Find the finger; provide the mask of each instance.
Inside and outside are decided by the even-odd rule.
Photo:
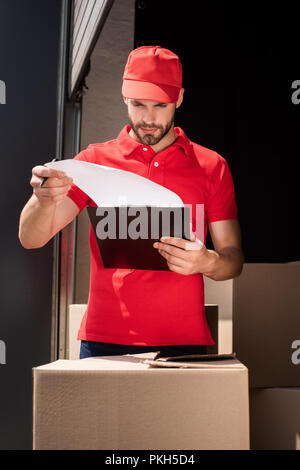
[[[62,178],[66,176],[65,172],[55,169],[46,167],[42,165],[38,165],[32,169],[32,175],[35,176],[42,178],[46,177],[49,178],[53,177],[58,178]]]
[[[173,237],[161,237],[160,240],[162,242],[171,245],[175,246],[184,250],[186,249],[186,243],[187,241],[181,238]]]
[[[191,241],[186,243],[186,250],[191,250],[189,251],[196,250],[201,250],[204,245],[195,235],[195,240]]]
[[[169,254],[170,255],[183,259],[187,259],[188,256],[189,258],[189,255],[187,251],[172,245],[170,245],[166,243],[155,242],[153,246],[159,250],[163,251]]]
[[[171,237],[161,237],[160,240],[167,244],[172,245],[187,251],[196,250],[201,250],[201,249],[204,245],[196,236],[194,241],[190,241],[179,238]]]
[[[167,252],[163,250],[158,250],[162,257],[163,256],[167,261],[167,262],[172,264],[178,267],[183,267],[181,268],[187,267],[187,261],[183,259],[170,254]]]
[[[43,185],[43,188],[48,187],[61,187],[69,185],[73,182],[73,179],[69,177],[65,176],[61,178],[52,177],[48,178]],[[39,187],[41,183],[43,180],[43,178],[35,176],[33,176],[30,182],[31,186],[34,187]]]
[[[43,184],[43,188],[47,187],[50,188],[57,188],[64,187],[70,185],[73,181],[73,179],[69,177],[66,176],[62,178],[54,178],[52,177],[47,179],[45,183]]]
[[[196,241],[196,237],[194,233],[191,233],[190,236],[190,240],[191,242],[195,242]]]
[[[168,263],[168,266],[170,270],[179,274],[186,275],[187,275],[187,274],[184,268],[178,266],[171,263]]]
[[[53,198],[57,196],[67,194],[68,190],[70,189],[70,185],[66,185],[68,186],[49,188],[50,187],[41,187],[43,188],[38,187],[34,189],[34,193],[39,197],[49,198]]]
[[[193,233],[192,228],[192,224],[190,221],[190,241],[195,241],[196,239],[196,235]]]

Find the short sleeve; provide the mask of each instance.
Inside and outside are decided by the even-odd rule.
[[[86,193],[85,193],[74,184],[71,184],[70,190],[68,192],[67,196],[75,202],[81,212],[86,206],[95,205],[93,202]],[[74,157],[75,160],[86,161],[88,161],[85,149],[78,154]]]
[[[238,219],[238,212],[236,202],[234,185],[231,173],[228,165],[225,159],[218,154],[219,159],[215,170],[212,174],[211,180],[210,191],[207,206],[207,211],[208,221],[211,222],[229,219]]]

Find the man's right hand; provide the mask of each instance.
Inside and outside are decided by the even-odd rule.
[[[19,230],[19,239],[24,248],[30,249],[42,247],[57,233],[75,218],[80,211],[78,207],[72,199],[67,197],[68,191],[72,182],[72,178],[66,176],[64,172],[51,168],[40,165],[32,168],[32,177],[30,183],[33,189],[33,194],[22,210],[20,217]],[[40,185],[45,177],[47,178],[42,187]]]
[[[33,189],[33,192],[38,199],[41,206],[51,206],[65,198],[70,188],[71,183],[73,182],[73,179],[69,177],[62,171],[40,165],[37,165],[32,170],[32,177],[30,183]],[[48,177],[42,187],[39,186],[45,177]]]

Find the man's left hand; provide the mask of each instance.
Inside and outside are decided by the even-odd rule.
[[[169,269],[180,274],[187,275],[209,272],[214,261],[210,250],[208,250],[202,242],[191,232],[191,237],[190,241],[184,239],[173,237],[161,237],[159,242],[155,242],[153,246],[157,249],[162,256],[166,259]]]

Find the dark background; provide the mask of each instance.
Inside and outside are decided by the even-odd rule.
[[[6,104],[0,106],[1,183],[0,187],[1,221],[0,243],[1,259],[0,282],[1,290],[0,339],[6,343],[6,365],[0,365],[0,449],[32,449],[32,367],[50,362],[52,274],[52,241],[43,248],[35,250],[25,250],[18,241],[18,227],[20,212],[32,193],[29,183],[33,166],[48,161],[55,152],[56,138],[56,101],[60,0],[0,0],[0,79],[6,82]]]
[[[158,45],[169,48],[179,55],[183,65],[183,86],[185,90],[184,103],[178,111],[175,124],[183,128],[191,140],[216,151],[226,158],[231,170],[234,180],[246,262],[286,262],[300,259],[300,250],[297,232],[300,140],[298,136],[299,130],[300,105],[296,106],[291,102],[291,83],[300,77],[300,68],[298,39],[299,23],[299,9],[296,2],[268,2],[246,1],[241,3],[220,1],[200,2],[145,0],[136,0],[135,47],[143,45]]]

